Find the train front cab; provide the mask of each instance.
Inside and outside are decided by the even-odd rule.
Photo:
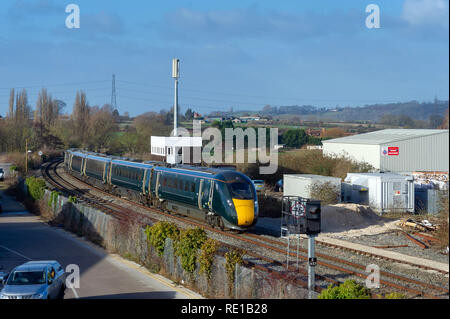
[[[216,191],[224,204],[222,208],[217,207],[217,209],[224,210],[222,217],[225,227],[234,229],[243,230],[252,226],[256,223],[258,215],[258,205],[256,191],[250,179],[244,175],[236,172],[222,173],[224,182],[217,182]],[[216,206],[221,204],[216,201]]]

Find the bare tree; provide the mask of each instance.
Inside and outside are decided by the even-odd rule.
[[[106,104],[101,108],[95,107],[91,108],[89,120],[89,143],[90,149],[97,151],[102,151],[107,145],[112,136],[112,135],[116,128],[115,121],[114,117],[108,104]]]
[[[16,125],[25,124],[30,118],[31,110],[28,104],[27,92],[24,88],[20,93],[17,94],[16,99],[16,104],[15,119]]]
[[[86,144],[87,140],[89,123],[89,106],[86,98],[86,94],[82,91],[77,92],[77,93],[72,115],[73,127],[73,133],[75,138],[79,140],[82,144]]]
[[[13,119],[14,117],[14,110],[15,94],[15,90],[12,88],[10,92],[9,107],[8,115],[6,116],[10,119]]]

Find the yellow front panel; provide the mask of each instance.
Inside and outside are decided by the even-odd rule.
[[[233,199],[233,202],[236,210],[238,222],[237,224],[240,226],[248,226],[252,224],[254,220],[254,201],[252,200],[247,200]]]

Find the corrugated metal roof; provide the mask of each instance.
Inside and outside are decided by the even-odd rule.
[[[332,143],[355,144],[364,144],[379,145],[393,142],[403,140],[415,138],[437,134],[447,133],[448,135],[449,130],[427,129],[387,129],[383,130],[367,133],[327,140],[322,141],[322,143]]]
[[[336,179],[341,180],[340,178],[331,176],[327,176],[311,174],[284,174],[283,177],[287,176],[292,177],[294,177],[304,179],[314,179],[318,180],[320,179],[325,180]]]

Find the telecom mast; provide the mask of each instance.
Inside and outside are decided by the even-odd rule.
[[[115,74],[113,74],[112,77],[112,86],[111,103],[111,107],[112,111],[117,110],[116,96],[115,79]]]

